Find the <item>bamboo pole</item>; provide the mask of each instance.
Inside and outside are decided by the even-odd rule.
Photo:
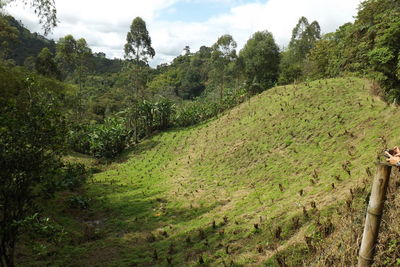
[[[365,223],[364,231],[360,249],[359,253],[358,264],[359,267],[365,267],[372,266],[376,240],[378,236],[381,219],[383,211],[384,202],[386,198],[386,193],[391,171],[391,166],[387,164],[381,163],[377,167],[377,171],[373,182]]]

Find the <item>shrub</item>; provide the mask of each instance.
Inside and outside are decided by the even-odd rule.
[[[227,88],[224,93],[224,97],[222,101],[220,101],[217,99],[199,98],[184,105],[178,110],[174,119],[174,126],[180,127],[184,127],[194,125],[202,122],[213,117],[217,116],[220,112],[233,107],[245,99],[246,91],[243,89],[233,89]]]
[[[67,189],[73,191],[78,188],[82,186],[88,178],[89,174],[85,167],[85,165],[78,163],[70,164],[72,163],[67,163],[64,167],[63,169],[62,178],[60,182],[60,189]]]
[[[90,125],[81,125],[77,126],[72,126],[69,131],[67,137],[67,142],[70,148],[75,151],[81,153],[86,154],[90,154],[90,131],[91,133],[93,127]]]
[[[114,158],[124,150],[129,139],[130,135],[129,131],[127,130],[123,121],[121,118],[109,118],[105,120],[104,124],[98,124],[93,126],[92,130],[89,134],[90,142],[90,152],[94,157],[99,158],[105,158],[110,159]]]
[[[73,195],[75,196],[71,196],[67,201],[69,207],[71,208],[80,209],[84,209],[88,208],[89,204],[89,200],[86,198],[82,196],[78,195]]]
[[[60,111],[59,101],[54,93],[40,86],[40,82],[37,78],[28,76],[14,69],[6,68],[0,64],[0,176],[0,222],[0,241],[2,245],[0,252],[0,265],[13,266],[15,245],[22,230],[18,224],[37,211],[36,204],[37,200],[47,195],[42,189],[47,187],[60,172],[61,156],[65,147],[65,123]]]
[[[125,125],[123,118],[108,118],[101,124],[89,124],[80,126],[72,127],[69,132],[68,137],[68,143],[70,148],[75,151],[78,152],[91,155],[97,158],[105,158],[110,159],[114,158],[124,150],[130,138],[130,132]]]

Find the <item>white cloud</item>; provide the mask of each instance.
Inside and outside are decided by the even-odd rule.
[[[173,21],[161,21],[158,16],[164,12],[176,13],[175,4],[180,1],[200,1],[198,0],[151,0],[145,1],[133,0],[129,1],[123,0],[84,0],[56,0],[58,15],[60,23],[51,36],[55,39],[70,34],[77,38],[84,37],[94,51],[104,51],[108,57],[122,57],[126,34],[133,18],[140,16],[146,21],[156,52],[156,57],[152,60],[152,65],[171,60],[182,52],[184,46],[189,45],[192,51],[196,51],[201,45],[211,46],[221,34],[231,34],[237,42],[240,49],[254,32],[264,30],[272,32],[277,42],[281,46],[287,45],[293,28],[301,16],[307,17],[310,21],[317,20],[320,24],[323,32],[331,32],[344,23],[352,21],[361,0],[278,0],[258,1],[254,3],[247,3],[243,0],[219,0],[234,6],[224,13],[201,22],[181,22],[178,17]],[[28,9],[16,5],[8,7],[9,13],[20,19],[33,31],[40,31],[36,16]],[[206,0],[209,2],[218,0]]]
[[[267,30],[273,33],[277,43],[281,46],[286,46],[290,39],[292,30],[301,16],[306,16],[310,21],[317,20],[320,24],[323,32],[327,33],[335,30],[344,23],[352,21],[360,0],[338,0],[334,1],[324,0],[270,0],[264,4],[260,2],[240,5],[233,8],[226,13],[209,19],[202,23],[164,22],[154,22],[153,38],[156,49],[161,55],[165,55],[164,49],[168,50],[169,54],[179,55],[185,45],[189,45],[194,52],[202,45],[210,46],[223,34],[231,34],[237,42],[239,49],[243,47],[246,42],[254,32],[258,31]]]

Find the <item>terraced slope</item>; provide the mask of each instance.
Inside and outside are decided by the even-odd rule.
[[[88,194],[92,199],[90,215],[80,219],[85,222],[84,234],[77,234],[78,243],[63,247],[46,260],[58,265],[91,266],[166,266],[170,263],[175,266],[195,266],[199,265],[220,266],[275,266],[284,261],[288,264],[302,264],[311,253],[312,247],[305,242],[305,237],[327,235],[339,230],[341,226],[332,226],[329,218],[348,196],[350,188],[365,187],[369,180],[378,153],[385,147],[400,143],[400,136],[393,129],[400,126],[399,110],[382,102],[380,98],[370,95],[370,82],[356,78],[342,78],[274,88],[254,97],[218,118],[198,126],[161,133],[144,142],[104,172],[95,175],[93,182],[88,185]]]

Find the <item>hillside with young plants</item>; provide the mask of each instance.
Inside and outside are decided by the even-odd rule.
[[[94,177],[85,187],[85,196],[80,192],[71,193],[88,207],[75,208],[73,213],[62,201],[52,209],[55,214],[64,214],[61,220],[73,219],[73,223],[59,222],[67,226],[68,237],[55,247],[47,247],[46,257],[25,254],[21,251],[17,258],[21,265],[93,266],[200,266],[292,266],[315,263],[321,265],[355,263],[357,252],[357,240],[346,240],[353,235],[360,236],[365,207],[365,201],[375,169],[375,163],[382,149],[400,143],[400,136],[393,130],[398,127],[399,110],[387,104],[373,93],[379,89],[369,81],[357,78],[338,78],[307,83],[276,87],[252,98],[215,119],[194,127],[172,130],[155,135],[125,154]],[[329,257],[331,242],[337,250],[334,257]],[[342,224],[346,218],[352,218],[351,223]]]

